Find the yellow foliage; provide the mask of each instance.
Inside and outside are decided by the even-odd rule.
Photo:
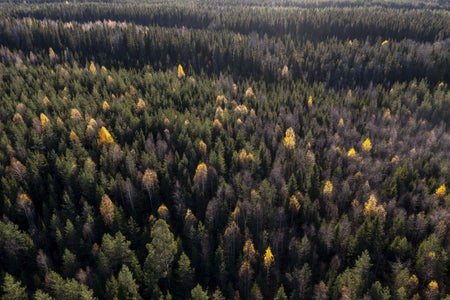
[[[205,163],[201,162],[202,163],[199,163],[196,169],[195,174],[193,180],[195,186],[199,187],[201,186],[203,190],[206,183],[207,179],[208,172],[207,167]]]
[[[445,85],[445,83],[443,82],[439,82],[438,86],[439,88],[443,88]]]
[[[159,218],[167,220],[169,216],[169,211],[166,205],[165,204],[161,204],[157,210],[157,212],[159,216]]]
[[[44,106],[48,107],[51,106],[51,103],[48,97],[46,96],[45,95],[42,101],[44,105]]]
[[[145,109],[146,105],[146,104],[142,98],[139,98],[136,104],[136,112],[139,113],[143,111]]]
[[[222,124],[218,119],[214,119],[213,123],[213,127],[216,129],[220,129],[222,128]]]
[[[243,123],[241,119],[239,117],[236,121],[237,126],[238,125],[242,125]]]
[[[89,125],[95,128],[97,127],[97,123],[95,119],[91,118],[90,119],[88,123],[88,125]]]
[[[268,246],[265,252],[264,257],[264,265],[266,269],[268,269],[273,265],[274,261],[274,256],[271,250],[270,246]]]
[[[388,40],[384,40],[381,44],[383,46],[388,44],[390,42]]]
[[[292,127],[291,127],[287,129],[285,133],[285,137],[283,139],[283,144],[287,149],[292,150],[294,149],[296,144],[295,133]]]
[[[17,197],[16,201],[20,208],[21,206],[22,208],[28,206],[28,207],[32,205],[33,204],[31,198],[25,193],[19,193]]]
[[[64,123],[62,119],[58,116],[56,122],[58,123],[56,124],[63,125],[64,125]]]
[[[356,151],[353,147],[347,152],[347,156],[350,157],[355,157],[356,155]]]
[[[90,63],[89,70],[91,74],[95,76],[96,74],[97,76],[97,67],[96,67],[94,62],[92,60]]]
[[[255,95],[252,88],[250,86],[245,92],[244,97],[247,98],[255,97]]]
[[[101,201],[99,210],[105,223],[107,225],[111,224],[114,218],[115,206],[113,202],[111,200],[108,195],[104,194]]]
[[[343,118],[340,118],[338,123],[338,127],[343,127],[344,126],[344,122]]]
[[[371,194],[367,202],[365,203],[364,208],[364,215],[365,217],[374,216],[378,216],[383,218],[387,215],[386,214],[384,207],[382,205],[378,205],[377,202],[375,195]]]
[[[366,152],[367,152],[371,151],[372,147],[372,146],[371,142],[369,138],[366,138],[364,142],[362,144],[362,150]]]
[[[429,289],[434,290],[438,290],[439,288],[439,287],[438,283],[434,280],[433,280],[429,282],[428,287]]]
[[[70,119],[74,121],[78,121],[82,119],[82,115],[81,114],[76,108],[72,108],[70,112]]]
[[[180,79],[185,78],[185,76],[186,76],[182,66],[180,63],[177,68],[177,77]]]
[[[40,116],[40,122],[42,127],[46,127],[50,122],[50,121],[47,116],[43,113],[41,113]]]
[[[329,180],[328,179],[325,183],[323,190],[323,194],[326,196],[330,196],[332,194],[333,190],[333,185],[331,181]]]
[[[435,260],[436,258],[436,253],[434,251],[430,251],[427,253],[427,257],[431,260]]]
[[[224,95],[218,95],[216,98],[216,104],[219,105],[226,104],[228,101]]]
[[[239,105],[235,107],[234,112],[241,116],[244,116],[248,114],[248,108],[244,105]]]
[[[312,107],[313,103],[313,97],[310,95],[308,98],[307,105],[308,103],[308,107]]]
[[[434,194],[435,194],[436,197],[441,198],[445,197],[447,193],[446,185],[444,184],[443,184],[437,188]]]
[[[79,139],[76,133],[72,130],[71,131],[69,135],[69,138],[71,142],[75,142],[79,140]]]
[[[414,274],[412,275],[411,275],[408,281],[408,284],[414,287],[416,287],[417,286],[419,282],[418,277]]]
[[[254,157],[252,153],[246,153],[248,152],[244,149],[242,149],[239,154],[239,160],[242,166],[243,167],[247,167],[252,161],[253,163]]]
[[[199,143],[199,150],[201,154],[201,155],[205,157],[207,152],[207,147],[206,143],[202,140],[200,140]]]
[[[99,141],[98,141],[100,145],[106,144],[106,145],[114,143],[114,139],[113,138],[107,129],[103,126],[102,126],[99,133]]]
[[[110,106],[109,103],[105,100],[104,102],[103,100],[102,107],[103,111],[106,112],[110,110]]]

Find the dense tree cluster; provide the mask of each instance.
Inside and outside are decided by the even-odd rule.
[[[2,5],[0,24],[0,287],[3,299],[448,299],[450,294],[450,198],[447,188],[450,182],[450,34],[448,11],[431,2],[422,7],[398,1],[396,9],[376,3],[363,9],[353,1],[327,8],[324,1],[317,1],[315,10],[287,1],[284,7],[237,7],[229,0],[213,11],[205,4],[141,5],[74,4]]]

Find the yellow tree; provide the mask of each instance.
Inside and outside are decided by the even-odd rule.
[[[199,150],[203,158],[206,158],[207,151],[207,147],[206,143],[202,140],[200,140],[199,143]]]
[[[367,202],[365,203],[364,208],[364,216],[368,217],[372,216],[376,217],[377,216],[382,218],[383,220],[386,216],[386,212],[383,206],[382,205],[378,205],[377,200],[374,194],[371,194]]]
[[[146,104],[142,98],[139,98],[136,104],[136,109],[134,110],[138,113],[140,113],[145,110]]]
[[[445,184],[443,184],[439,186],[436,190],[434,194],[437,198],[442,199],[446,196],[447,192],[447,189]]]
[[[347,156],[351,158],[355,157],[356,155],[356,151],[353,147],[347,152]]]
[[[102,126],[99,133],[99,144],[102,145],[108,145],[114,143],[114,139],[113,138],[107,129],[103,126]]]
[[[307,106],[311,108],[313,105],[313,97],[310,95],[308,98],[307,104],[309,105]]]
[[[194,184],[194,188],[197,189],[201,186],[202,192],[204,192],[205,184],[206,186],[208,172],[206,164],[202,162],[198,164],[193,180]]]
[[[269,276],[269,271],[274,262],[274,256],[271,250],[271,248],[272,247],[268,246],[265,252],[264,257],[264,267],[266,268],[267,272],[267,276]]]
[[[50,122],[49,118],[43,113],[41,113],[40,116],[40,122],[42,127],[45,128]]]
[[[291,127],[287,129],[285,133],[285,137],[283,139],[283,144],[288,150],[292,150],[294,149],[296,144],[295,133],[292,127]]]
[[[105,113],[106,112],[110,110],[110,106],[108,102],[105,100],[106,101],[103,101],[102,105],[102,109]]]
[[[332,195],[333,189],[333,185],[331,181],[329,180],[328,179],[325,183],[323,190],[323,194],[328,197]]]
[[[111,200],[108,195],[104,194],[101,200],[99,209],[103,219],[106,225],[110,225],[113,222],[114,218],[115,210],[115,206],[113,202]]]
[[[368,138],[366,138],[364,142],[362,144],[362,150],[365,152],[370,152],[372,148],[371,140]]]
[[[96,74],[97,76],[97,68],[94,62],[92,60],[90,63],[89,70],[91,74],[95,76]]]
[[[33,203],[30,197],[25,193],[19,193],[17,197],[16,202],[18,207],[25,215],[30,225],[33,215]]]
[[[185,78],[185,76],[186,76],[182,66],[180,63],[177,68],[177,77],[180,79]]]

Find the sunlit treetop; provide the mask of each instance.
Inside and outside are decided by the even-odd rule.
[[[99,144],[102,145],[108,145],[114,143],[114,139],[113,138],[107,129],[103,126],[104,127],[101,127],[99,134]]]
[[[308,98],[307,102],[308,106],[308,107],[312,107],[313,105],[313,97],[310,95]]]
[[[372,148],[372,144],[370,139],[368,138],[366,138],[362,144],[362,150],[365,152],[370,152]]]
[[[43,113],[41,113],[40,116],[40,122],[42,127],[46,127],[50,122],[49,118]]]
[[[326,196],[328,196],[332,195],[333,191],[333,185],[331,181],[329,180],[328,179],[325,183],[323,190],[323,194]]]
[[[434,194],[436,197],[441,198],[445,197],[447,193],[447,189],[445,184],[441,184],[436,190]]]
[[[255,97],[255,95],[253,90],[250,86],[245,92],[244,97],[246,98],[250,98]]]
[[[265,251],[264,258],[264,265],[266,269],[268,269],[273,265],[274,261],[274,256],[271,250],[271,248],[269,245]]]
[[[355,149],[353,147],[347,152],[347,156],[351,158],[356,156],[356,154],[357,154]]]
[[[102,105],[102,109],[105,113],[106,112],[110,110],[110,106],[108,102],[105,100],[106,101],[103,101]]]
[[[180,63],[177,68],[177,77],[180,79],[185,78],[185,76],[186,76],[182,66]]]
[[[288,150],[292,150],[295,148],[296,142],[295,133],[292,127],[291,127],[287,129],[285,133],[285,137],[283,139],[283,144]]]
[[[96,74],[97,76],[97,68],[94,62],[92,61],[91,60],[89,67],[89,71],[91,74],[95,76]]]
[[[144,111],[144,110],[146,106],[146,104],[142,98],[139,98],[136,104],[136,112],[139,113],[143,111]]]

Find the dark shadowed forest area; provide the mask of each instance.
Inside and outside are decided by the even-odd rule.
[[[358,0],[230,0],[71,2],[30,0],[22,3],[0,0],[0,299],[196,299],[450,299],[450,15],[449,1]]]

